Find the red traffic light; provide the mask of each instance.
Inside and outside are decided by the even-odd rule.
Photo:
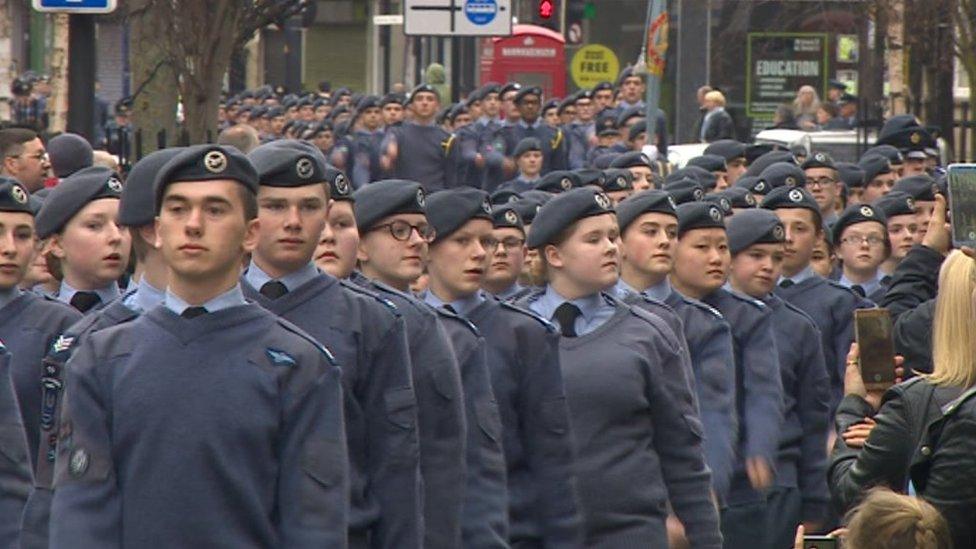
[[[554,12],[554,4],[553,0],[540,0],[538,9],[538,13],[541,18],[546,19],[551,18]]]

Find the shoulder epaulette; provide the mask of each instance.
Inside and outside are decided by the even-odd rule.
[[[735,291],[729,291],[729,294],[738,300],[752,305],[757,308],[761,310],[767,310],[768,306],[760,300],[745,295]]]
[[[706,303],[682,295],[681,297],[684,302],[701,310],[721,320],[725,321],[724,315],[717,309]]]
[[[976,387],[972,387],[965,392],[956,399],[945,405],[942,409],[943,415],[948,417],[954,415],[961,406],[974,397],[976,397]]]
[[[429,307],[436,315],[456,321],[468,328],[474,335],[480,337],[481,335],[480,331],[474,323],[460,315],[453,313],[442,308]]]
[[[502,308],[513,311],[534,319],[544,326],[549,332],[554,333],[558,332],[558,330],[554,324],[540,315],[526,308],[520,307],[514,304],[503,301],[498,301]]]
[[[843,285],[836,281],[830,279],[824,278],[825,282],[830,286],[834,288],[842,290],[846,293],[850,294],[856,297],[860,300],[867,300],[861,296],[851,288]]]
[[[295,325],[288,321],[280,317],[276,317],[276,322],[285,330],[299,337],[313,345],[317,350],[323,354],[332,366],[339,366],[332,352],[327,348],[315,339]]]
[[[367,288],[364,288],[356,284],[346,280],[340,280],[340,284],[346,288],[362,295],[368,296],[379,302],[392,312],[395,316],[400,317],[401,313],[395,303],[376,292]]]

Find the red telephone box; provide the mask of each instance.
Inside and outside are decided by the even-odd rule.
[[[549,29],[533,25],[514,25],[512,36],[487,38],[481,44],[481,83],[492,81],[501,83],[516,81],[528,86],[541,86],[546,97],[563,97],[566,92],[565,40],[562,35]]]

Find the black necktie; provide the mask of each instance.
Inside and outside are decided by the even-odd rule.
[[[851,286],[851,289],[861,297],[866,297],[866,293],[864,289],[861,285],[856,284]]]
[[[780,287],[785,289],[790,287],[794,285],[795,284],[792,280],[788,279],[783,279],[779,284]]]
[[[200,306],[195,307],[189,307],[184,310],[181,314],[182,318],[192,319],[197,317],[208,313],[207,308]]]
[[[260,293],[264,296],[270,299],[275,300],[289,292],[287,288],[281,281],[269,281],[260,287]]]
[[[449,304],[445,304],[444,306],[443,304],[443,309],[453,314],[457,314],[456,310],[453,306]]]
[[[582,314],[580,309],[575,305],[569,302],[563,302],[556,310],[553,316],[561,328],[562,335],[566,337],[577,337],[575,326],[575,321]]]
[[[79,291],[74,294],[70,300],[70,304],[80,312],[84,313],[101,303],[101,299],[97,293],[88,291]]]

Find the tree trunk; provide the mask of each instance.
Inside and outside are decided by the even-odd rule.
[[[132,86],[134,97],[132,112],[133,126],[141,132],[141,150],[134,150],[137,159],[157,149],[157,134],[165,132],[167,146],[176,146],[177,132],[176,116],[179,90],[173,66],[159,38],[160,29],[167,28],[165,13],[159,8],[158,3],[151,0],[130,0],[130,9],[132,13],[130,28],[130,59]]]
[[[10,71],[14,64],[13,59],[11,31],[12,23],[10,13],[10,0],[0,0],[0,99],[9,99],[11,95],[10,89],[15,75]],[[0,101],[0,118],[7,120],[11,119],[8,101]]]
[[[49,131],[53,133],[66,131],[68,110],[68,66],[69,18],[68,14],[54,14],[51,19],[52,25],[53,45],[49,55],[49,59],[51,83],[51,95],[49,103]]]
[[[905,11],[904,0],[892,0],[888,12],[887,39],[887,63],[890,103],[890,115],[904,114],[908,111],[907,104],[904,70],[904,17]]]

